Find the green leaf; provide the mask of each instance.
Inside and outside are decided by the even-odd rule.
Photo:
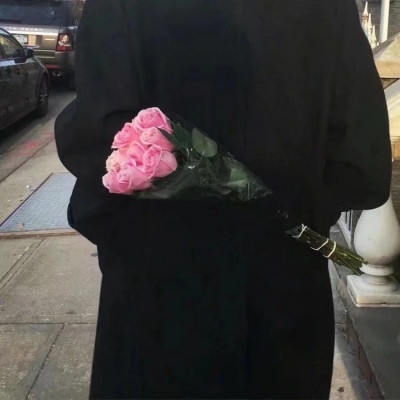
[[[194,128],[192,133],[192,137],[193,147],[196,152],[205,157],[209,158],[213,157],[217,154],[218,150],[218,146],[216,142],[206,136],[198,130],[199,129]]]
[[[171,134],[165,131],[166,130],[161,130],[162,134],[172,143],[177,151],[186,157],[190,155],[192,151],[192,140],[190,132],[183,127],[179,124],[171,122],[173,129],[173,133]]]
[[[245,167],[238,163],[238,164],[231,168],[229,181],[226,186],[232,187],[247,188],[245,187],[249,186],[250,181],[249,180],[249,176]]]
[[[181,147],[186,149],[190,149],[192,146],[191,134],[180,125],[178,124],[174,124],[173,127],[174,128],[173,135],[174,136],[176,141],[179,145]]]

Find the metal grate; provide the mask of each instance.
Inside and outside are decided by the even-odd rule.
[[[67,208],[74,184],[76,179],[69,173],[53,174],[42,185],[0,226],[0,233],[45,231],[52,230],[61,230],[70,229],[66,216]]]

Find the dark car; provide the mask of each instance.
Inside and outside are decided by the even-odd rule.
[[[39,117],[45,116],[48,110],[49,90],[49,75],[47,70],[41,62],[34,57],[34,51],[30,48],[25,48],[8,32],[0,28],[0,129],[2,129],[19,119],[32,112]]]
[[[51,78],[66,80],[71,89],[75,89],[75,53],[74,48],[77,29],[84,6],[85,0],[0,0],[0,25],[15,36],[21,44],[34,48],[35,54],[49,70]]]

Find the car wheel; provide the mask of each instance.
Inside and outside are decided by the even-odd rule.
[[[73,73],[69,73],[67,76],[67,88],[72,91],[75,91],[76,89],[76,83],[75,74]]]
[[[49,85],[46,78],[44,77],[43,77],[40,85],[38,99],[37,107],[34,113],[36,117],[43,117],[47,114],[48,110],[49,98]]]

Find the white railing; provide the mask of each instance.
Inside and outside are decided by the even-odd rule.
[[[348,212],[342,213],[341,217],[338,222],[339,226],[348,245],[350,247],[352,246],[353,226],[353,218],[354,214],[352,210]]]
[[[393,277],[394,270],[391,264],[400,256],[400,226],[393,205],[391,197],[385,205],[373,210],[363,211],[357,221],[359,213],[354,211],[343,213],[338,223],[349,247],[353,249],[369,263],[362,268],[363,275],[359,276],[350,275],[347,279],[348,289],[355,304],[359,307],[374,307],[383,306],[400,307],[400,285]]]
[[[393,277],[394,270],[391,264],[397,259],[400,254],[400,226],[393,206],[392,197],[382,206],[373,210],[363,211],[357,225],[354,235],[354,249],[369,263],[362,268],[363,275],[357,276],[352,275],[348,277],[348,290],[357,306],[361,307],[394,306],[400,306],[400,286]]]
[[[368,2],[366,2],[364,11],[362,15],[362,26],[365,33],[372,48],[374,48],[379,45],[379,42],[376,35],[376,26],[372,24],[372,15],[369,11],[368,6]]]
[[[363,275],[359,276],[350,275],[347,282],[348,290],[357,306],[362,307],[393,306],[400,306],[400,285],[393,277],[394,270],[392,264],[400,256],[400,225],[394,209],[392,197],[382,206],[373,210],[363,211],[358,221],[354,221],[355,213],[351,212],[342,214],[339,224],[350,247],[354,242],[354,249],[369,263],[362,268]],[[362,26],[372,48],[376,47],[379,43],[376,37],[376,30],[372,22],[372,17],[368,10],[368,2],[366,2],[365,9],[362,18]],[[383,43],[387,38],[387,26],[389,10],[389,0],[382,0],[381,31],[380,38]]]

